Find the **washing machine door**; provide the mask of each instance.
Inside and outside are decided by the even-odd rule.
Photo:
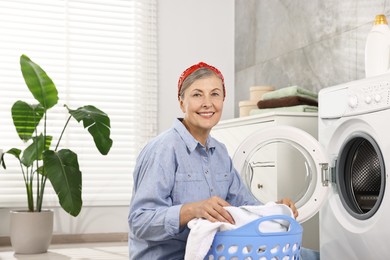
[[[300,222],[304,222],[316,214],[325,200],[328,191],[326,174],[328,166],[328,162],[325,152],[317,140],[312,136],[303,130],[290,126],[279,126],[267,127],[255,133],[246,138],[240,145],[233,156],[233,163],[254,196],[260,201],[265,203],[287,197],[291,198],[295,203],[299,213],[297,220]]]

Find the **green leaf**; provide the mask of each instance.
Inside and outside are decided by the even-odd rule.
[[[13,148],[9,150],[5,153],[7,153],[13,155],[18,159],[20,159],[21,150],[16,148]]]
[[[0,157],[0,164],[5,170],[6,168],[6,166],[4,160],[4,153],[2,153]]]
[[[19,100],[12,105],[11,111],[14,125],[17,132],[20,138],[24,141],[30,140],[35,129],[44,115],[44,110],[42,106],[38,105],[31,105]]]
[[[82,177],[77,158],[77,154],[68,149],[63,149],[57,152],[50,150],[45,151],[43,154],[44,165],[46,174],[58,196],[60,204],[64,210],[73,216],[77,216],[80,213],[82,205],[82,198],[81,194],[82,190]]]
[[[110,120],[107,114],[95,107],[90,105],[81,107],[76,110],[74,110],[67,108],[69,112],[78,122],[83,121],[83,126],[88,129],[89,132],[92,136],[96,146],[100,153],[104,155],[108,154],[113,142],[110,138]]]
[[[41,106],[47,110],[57,104],[58,100],[58,93],[55,85],[51,79],[41,67],[37,64],[30,60],[30,58],[25,55],[21,55],[20,60],[21,70],[26,84],[36,100],[41,104]]]
[[[46,139],[44,137],[41,133],[38,137],[33,137],[33,143],[31,144],[24,150],[23,155],[21,160],[22,164],[28,167],[32,165],[34,161],[38,160],[42,160],[42,154],[45,149],[47,150],[50,146],[52,138],[51,136],[46,136]],[[46,144],[44,147],[44,141],[46,140]]]
[[[13,148],[11,149],[6,152],[2,154],[1,159],[1,161],[0,159],[3,168],[6,169],[5,161],[4,159],[4,155],[7,154],[5,153],[10,154],[14,156],[20,161],[20,158],[21,150],[16,148]]]

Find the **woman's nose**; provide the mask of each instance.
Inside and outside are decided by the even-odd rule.
[[[202,106],[204,107],[208,107],[212,106],[212,100],[210,96],[205,96],[203,100],[203,102]]]

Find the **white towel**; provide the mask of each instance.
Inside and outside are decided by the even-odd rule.
[[[279,215],[286,215],[294,218],[293,214],[290,208],[283,204],[277,204],[273,202],[270,202],[265,205],[256,206],[226,207],[225,208],[231,215],[235,221],[234,225],[229,223],[221,222],[214,222],[214,223],[204,219],[198,218],[192,220],[188,223],[188,227],[191,229],[188,237],[185,255],[185,260],[203,260],[209,250],[217,231],[222,231],[234,229],[242,226],[254,220],[264,216]],[[267,221],[262,223],[261,228],[261,232],[277,232],[286,231],[289,223],[273,221]]]

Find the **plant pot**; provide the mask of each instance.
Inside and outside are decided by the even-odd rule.
[[[49,246],[52,238],[53,228],[53,215],[54,215],[52,210],[43,210],[40,212],[16,211],[10,211],[10,236],[11,244],[16,254],[36,254],[43,253],[47,252]]]

